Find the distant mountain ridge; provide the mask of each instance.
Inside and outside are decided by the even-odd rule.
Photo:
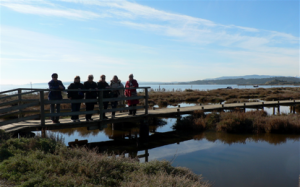
[[[243,76],[224,76],[216,78],[208,78],[203,80],[215,80],[230,79],[242,79],[240,78],[247,79],[255,79],[270,78],[281,77],[285,77],[287,76],[280,76],[264,75],[247,75]],[[293,76],[289,76],[287,77],[292,77]]]
[[[274,84],[282,85],[287,84],[300,84],[300,78],[294,77],[272,77],[270,78],[251,78],[247,79],[243,78],[231,79],[227,79],[209,80],[200,80],[188,82],[180,83],[181,84],[248,84],[252,85],[261,84],[267,85]]]
[[[254,85],[258,84],[263,85],[276,85],[295,84],[300,85],[300,78],[294,77],[272,77],[270,78],[251,78],[247,79],[243,78],[227,79],[209,80],[201,80],[185,82],[171,83],[172,84],[243,84]]]

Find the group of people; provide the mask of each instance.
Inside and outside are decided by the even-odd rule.
[[[98,95],[97,90],[113,88],[124,88],[124,86],[115,74],[109,85],[106,81],[106,76],[101,74],[100,79],[97,83],[92,80],[94,79],[93,75],[89,75],[87,81],[82,84],[79,76],[74,77],[74,82],[69,85],[67,90],[68,94],[68,98],[71,100],[79,100],[84,98],[88,100],[89,99],[96,99]],[[48,97],[49,100],[61,100],[62,96],[61,91],[66,90],[62,82],[63,81],[58,80],[58,74],[53,72],[52,76],[52,80],[48,83],[50,91]],[[124,89],[113,89],[103,91],[103,98],[114,98],[121,97],[124,95],[127,97],[137,96],[136,89],[126,89],[124,92]],[[129,79],[126,83],[125,88],[138,88],[138,82],[133,78],[133,74],[129,74]],[[60,113],[60,104],[51,104],[50,109],[50,113]],[[80,111],[81,103],[71,103],[71,111],[76,112]],[[86,111],[90,111],[94,110],[95,102],[89,102],[85,102]],[[136,106],[139,102],[139,100],[127,100],[128,107]],[[80,122],[79,115],[72,115],[70,119],[74,122]],[[55,117],[51,117],[52,123],[59,123],[59,116]],[[86,121],[93,121],[92,114],[86,114]],[[118,101],[111,101],[111,107],[116,108],[118,104]],[[129,111],[128,115],[136,115],[136,109]],[[107,110],[109,102],[103,102],[103,108]],[[71,91],[76,89],[77,90],[91,90],[89,91]],[[112,118],[116,117],[115,116],[115,112],[112,112]],[[108,119],[107,118],[103,112],[104,119]],[[101,103],[99,103],[99,107],[101,107]]]

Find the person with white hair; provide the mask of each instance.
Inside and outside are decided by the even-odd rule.
[[[113,88],[124,88],[124,86],[115,74],[113,77],[113,78],[110,83],[110,87]],[[121,93],[124,91],[121,89],[119,90],[112,90],[111,95],[112,98],[117,98],[123,95]],[[111,103],[112,109],[117,108],[118,104],[118,101],[112,101]],[[115,116],[115,112],[112,112],[112,118],[116,117]]]
[[[96,99],[97,97],[97,92],[91,90],[98,90],[96,82],[93,81],[93,75],[89,75],[88,78],[89,79],[85,82],[84,83],[84,88],[92,91],[86,91],[85,94],[85,99]],[[90,111],[94,110],[94,105],[97,103],[95,102],[87,102],[85,103],[86,107],[86,111]],[[93,121],[92,116],[92,114],[86,114],[86,121]]]
[[[133,74],[131,74],[129,75],[129,79],[126,83],[125,88],[137,88],[139,86],[137,81],[134,79],[133,78]],[[137,94],[136,89],[126,89],[124,93],[126,97],[132,97],[137,96]],[[139,105],[139,100],[137,99],[133,100],[127,100],[127,102],[129,107],[133,107],[137,105],[138,103]],[[128,116],[129,115],[135,115],[136,113],[136,109],[132,109],[134,110],[129,110]]]

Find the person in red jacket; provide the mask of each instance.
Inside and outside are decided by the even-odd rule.
[[[131,74],[129,75],[129,79],[126,83],[125,88],[135,88],[133,87],[137,88],[139,86],[137,81],[134,79],[133,78],[133,74]],[[132,97],[137,96],[137,94],[136,89],[126,89],[124,93],[125,96],[128,97]],[[139,104],[139,100],[127,100],[128,106],[130,107],[137,106],[135,105]],[[132,109],[134,110],[129,110],[129,114],[127,115],[135,115],[136,113],[136,109]]]

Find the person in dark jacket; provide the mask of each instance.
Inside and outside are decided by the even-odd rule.
[[[110,87],[113,88],[124,88],[124,86],[115,74],[113,77],[113,78],[110,83]],[[122,89],[119,90],[112,90],[112,94],[110,95],[114,98],[117,98],[121,96],[121,92],[125,91]],[[112,101],[111,103],[112,109],[117,108],[118,104],[118,101]],[[115,116],[115,112],[112,112],[112,118],[116,117]]]
[[[76,89],[85,89],[83,84],[81,83],[80,82],[80,77],[78,76],[77,75],[74,79],[74,83],[71,83],[68,88],[68,98],[72,100],[79,100],[84,98],[84,92],[80,91],[71,91],[69,90]],[[71,108],[72,112],[76,112],[80,111],[80,107],[81,103],[71,103]],[[80,122],[79,117],[79,115],[72,115],[71,118],[72,121],[73,119],[73,122]]]
[[[106,79],[105,81],[106,77],[105,75],[101,75],[100,78],[99,82],[97,83],[98,89],[103,89],[110,88],[110,87],[106,81]],[[110,98],[110,91],[103,91],[103,98]],[[104,110],[108,108],[108,102],[103,102],[103,106]],[[107,119],[107,116],[106,118],[105,113],[103,113],[104,119]],[[101,103],[99,103],[99,108],[101,105]]]
[[[88,90],[98,90],[96,82],[93,81],[93,75],[89,75],[88,77],[88,81],[84,82],[84,88]],[[85,94],[85,99],[96,99],[97,97],[97,92],[93,91],[86,91]],[[94,105],[97,103],[95,102],[87,102],[85,103],[86,107],[86,111],[90,111],[94,110]],[[86,114],[86,121],[93,121],[92,117],[91,119],[92,114]]]
[[[62,97],[61,91],[66,89],[65,88],[61,81],[57,79],[58,77],[57,73],[53,73],[52,76],[52,80],[48,83],[50,91],[49,92],[48,99],[51,100],[61,100],[62,98]],[[56,113],[60,113],[60,104],[50,104],[50,114],[55,113],[55,109],[56,109]],[[59,123],[59,116],[55,116],[57,117],[51,117],[52,122],[55,123]],[[54,90],[56,91],[53,91]]]

